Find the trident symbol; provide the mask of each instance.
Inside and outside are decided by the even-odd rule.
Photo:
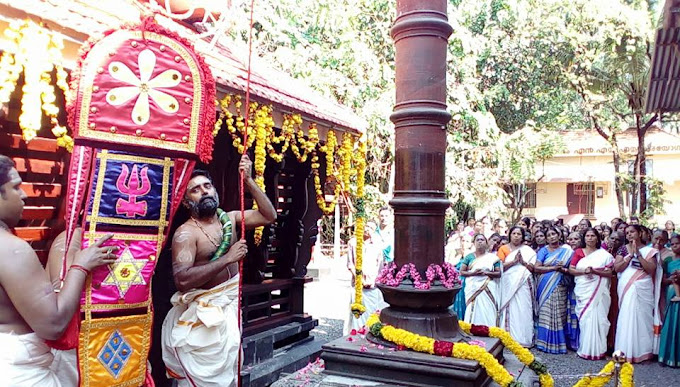
[[[148,177],[148,167],[143,167],[138,177],[137,165],[133,166],[131,175],[128,182],[129,169],[127,165],[123,163],[121,173],[118,178],[116,184],[117,189],[123,194],[129,196],[128,200],[119,198],[116,204],[116,214],[123,214],[127,217],[132,218],[138,215],[145,216],[147,211],[147,202],[143,201],[137,202],[137,197],[147,195],[151,189],[151,184]]]

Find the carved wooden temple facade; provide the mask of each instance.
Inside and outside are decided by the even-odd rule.
[[[266,192],[279,214],[277,222],[263,231],[263,242],[255,246],[252,234],[248,236],[250,245],[244,268],[243,311],[244,358],[243,385],[268,385],[280,370],[292,371],[320,351],[320,344],[300,353],[297,361],[293,358],[284,363],[272,357],[275,352],[310,342],[309,331],[318,323],[304,312],[303,298],[307,269],[317,232],[316,225],[322,214],[316,203],[311,160],[301,163],[289,150],[280,164],[267,157],[265,173]],[[28,196],[23,220],[17,229],[17,234],[31,243],[44,264],[52,240],[64,227],[63,217],[69,153],[58,145],[50,130],[49,120],[43,119],[43,127],[36,138],[27,143],[22,139],[18,121],[21,110],[21,87],[24,81],[20,76],[16,89],[0,113],[0,153],[13,158],[24,182],[23,188]],[[91,36],[126,23],[138,22],[143,8],[133,1],[62,0],[58,2],[43,0],[2,0],[0,4],[0,30],[4,30],[13,20],[32,20],[64,37],[63,57],[67,70],[76,62],[79,46]],[[339,135],[346,132],[359,137],[366,124],[348,109],[324,99],[310,89],[280,72],[260,65],[254,57],[251,82],[251,99],[262,105],[271,105],[275,128],[280,128],[285,114],[298,113],[302,119],[301,129],[305,130],[314,122],[322,144],[331,129]],[[218,100],[227,94],[244,95],[247,75],[247,51],[227,47],[218,42],[213,48],[206,39],[201,39],[191,25],[157,15],[159,24],[192,41],[197,51],[203,54],[217,81]],[[232,144],[231,134],[224,127],[216,137],[213,160],[206,168],[211,172],[220,196],[222,209],[231,210],[238,209],[238,153]],[[155,315],[154,343],[159,341],[161,323],[170,306],[169,299],[174,289],[170,265],[170,253],[166,249],[160,258],[153,284]],[[151,360],[157,386],[168,385],[157,348],[152,350]],[[64,95],[57,95],[57,105],[62,108],[58,118],[63,120]],[[325,179],[324,160],[320,160],[321,180]],[[5,42],[0,37],[0,51],[6,48]],[[252,203],[246,196],[246,207]],[[182,221],[175,219],[175,227]]]

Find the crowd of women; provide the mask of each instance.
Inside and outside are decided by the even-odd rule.
[[[459,317],[470,323],[503,327],[522,345],[550,353],[566,353],[570,348],[584,359],[600,359],[613,351],[622,351],[629,362],[640,362],[656,358],[661,364],[680,368],[680,237],[675,233],[673,221],[668,221],[663,228],[651,230],[639,224],[639,220],[633,217],[627,222],[619,218],[594,226],[585,218],[571,230],[560,222],[523,219],[509,229],[502,219],[492,222],[487,218],[459,225],[449,238],[446,248],[447,261],[456,265],[465,280],[453,306]]]

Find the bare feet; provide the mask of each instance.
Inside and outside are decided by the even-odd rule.
[[[672,297],[670,301],[673,302],[679,302],[680,300],[680,296],[675,296],[673,297]]]

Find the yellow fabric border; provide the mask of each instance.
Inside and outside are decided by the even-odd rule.
[[[192,153],[196,153],[199,144],[197,142],[199,127],[198,119],[201,107],[201,96],[203,92],[199,68],[192,56],[180,43],[168,37],[152,32],[146,31],[142,37],[142,31],[119,30],[111,34],[95,45],[88,54],[88,66],[83,69],[80,83],[89,86],[80,89],[82,93],[78,129],[79,134],[83,137],[100,140],[108,141],[112,140],[122,144],[134,144],[148,146],[156,148],[174,150]],[[100,64],[108,61],[108,54],[111,48],[121,44],[130,39],[144,39],[167,46],[177,52],[190,70],[193,84],[193,96],[188,139],[187,143],[180,143],[158,139],[100,131],[91,129],[89,119],[92,96],[92,86],[97,73],[97,68],[91,64],[95,63]],[[182,121],[178,121],[178,125],[183,125]],[[211,100],[205,103],[213,103]]]
[[[82,322],[79,339],[78,358],[78,365],[81,382],[80,387],[100,386],[117,387],[139,386],[143,384],[146,376],[146,368],[150,345],[150,338],[152,319],[153,314],[149,311],[147,314],[131,316],[89,319]],[[140,350],[139,359],[133,362],[132,356],[125,366],[136,367],[134,378],[117,382],[110,374],[99,371],[101,375],[98,377],[90,374],[98,372],[97,368],[104,368],[99,364],[90,364],[94,362],[98,362],[99,350],[90,351],[93,335],[99,330],[105,330],[112,333],[116,329],[125,332],[126,328],[131,329],[141,328],[142,333],[141,340],[141,349],[131,344],[133,351],[136,349]]]
[[[97,183],[93,200],[92,213],[88,218],[90,220],[89,235],[93,235],[96,231],[98,223],[105,223],[141,227],[158,227],[157,239],[157,252],[161,251],[163,244],[164,231],[168,224],[167,219],[168,204],[170,185],[170,168],[175,164],[168,156],[162,159],[131,155],[117,154],[110,154],[107,149],[103,149],[95,155],[100,161],[97,173]],[[115,218],[99,217],[99,206],[103,190],[104,178],[107,164],[109,160],[116,161],[124,161],[158,165],[163,166],[163,177],[161,197],[160,220],[128,220]],[[90,243],[94,242],[90,239]]]

